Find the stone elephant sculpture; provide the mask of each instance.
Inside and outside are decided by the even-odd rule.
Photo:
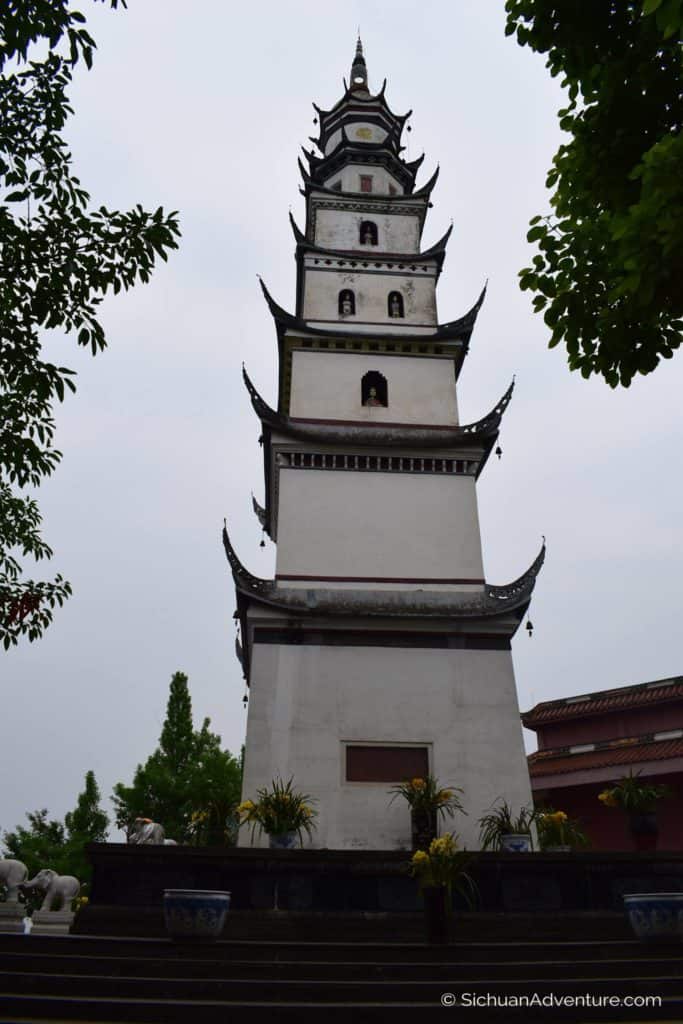
[[[151,844],[160,845],[165,843],[165,832],[163,826],[146,818],[136,818],[133,827],[133,829],[127,840],[129,844]]]
[[[25,881],[28,875],[28,871],[25,865],[21,862],[14,859],[2,858],[0,861],[0,885],[4,885],[7,889],[7,902],[18,902],[19,888]]]
[[[78,894],[80,890],[80,882],[73,876],[66,875],[62,876],[52,869],[42,869],[31,879],[23,883],[22,889],[35,889],[45,893],[41,907],[41,911],[56,910],[62,908],[66,910],[70,909],[70,903]]]

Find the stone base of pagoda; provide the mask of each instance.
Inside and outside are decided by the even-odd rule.
[[[228,924],[234,937],[322,940],[413,941],[422,935],[422,901],[416,882],[408,874],[408,856],[399,851],[274,850],[93,844],[87,848],[94,869],[90,903],[77,914],[72,933],[140,936],[164,934],[162,906],[164,888],[226,889],[233,894]],[[479,919],[482,937],[489,927],[494,935],[513,916],[521,936],[530,934],[561,937],[570,920],[592,919],[590,938],[614,937],[614,929],[627,931],[621,896],[626,892],[683,891],[683,852],[650,854],[609,853],[533,854],[475,853],[470,871],[479,891],[478,904],[468,919]],[[459,916],[467,911],[456,903]]]

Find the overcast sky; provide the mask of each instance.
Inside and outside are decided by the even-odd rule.
[[[239,375],[242,360],[265,398],[276,401],[276,335],[255,277],[261,274],[279,303],[294,307],[295,262],[288,207],[303,227],[304,207],[296,163],[299,148],[315,130],[311,100],[328,109],[341,96],[360,24],[373,91],[387,78],[387,100],[397,113],[413,108],[408,158],[427,152],[419,184],[442,166],[423,240],[429,246],[455,221],[438,295],[440,321],[452,320],[470,308],[488,277],[489,288],[458,388],[462,419],[468,422],[488,413],[516,373],[517,390],[503,422],[503,460],[491,459],[478,485],[486,579],[508,583],[528,567],[546,534],[549,554],[532,603],[533,639],[521,629],[512,646],[522,710],[547,699],[680,674],[681,495],[679,410],[683,376],[681,356],[624,392],[568,374],[563,351],[547,349],[547,330],[517,286],[517,274],[534,252],[524,239],[530,217],[548,211],[544,177],[560,140],[555,114],[563,99],[541,58],[504,37],[504,0],[400,0],[240,4],[215,0],[132,0],[127,13],[81,2],[99,47],[93,71],[77,73],[69,131],[77,172],[96,205],[178,209],[183,233],[180,251],[156,272],[151,284],[105,302],[102,314],[110,348],[94,359],[70,339],[46,338],[49,358],[78,370],[78,392],[58,412],[58,443],[65,460],[40,492],[46,538],[56,551],[51,567],[71,580],[75,592],[42,641],[0,655],[4,697],[0,728],[0,830],[16,826],[27,811],[44,806],[60,818],[73,805],[87,769],[93,769],[107,800],[115,781],[128,781],[159,740],[171,674],[180,669],[189,675],[196,722],[207,714],[230,750],[238,751],[244,737],[243,684],[234,653],[234,591],[219,539],[224,515],[242,560],[256,575],[272,575],[275,549],[261,550],[249,492],[264,500],[259,430]]]

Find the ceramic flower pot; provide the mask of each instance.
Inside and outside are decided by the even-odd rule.
[[[644,812],[633,812],[629,814],[629,828],[633,841],[635,850],[653,850],[657,848],[658,836],[658,829],[656,812],[652,811]]]
[[[207,890],[189,890],[167,889],[164,893],[163,903],[164,917],[167,932],[174,941],[207,942],[216,941],[221,935],[230,903],[231,892]]]
[[[451,940],[452,926],[452,914],[449,891],[446,886],[425,886],[422,890],[424,905],[426,941],[431,944],[446,944]]]
[[[623,895],[624,904],[630,923],[637,938],[645,942],[675,943],[683,941],[683,893],[640,893]]]
[[[505,852],[531,852],[532,848],[531,841],[531,836],[527,833],[522,833],[518,834],[506,834],[501,836],[501,850]]]
[[[269,847],[272,849],[293,849],[299,846],[297,830],[287,832],[275,834],[269,834]]]
[[[437,836],[437,814],[435,810],[419,810],[411,809],[411,837],[413,850],[428,850],[431,843]]]

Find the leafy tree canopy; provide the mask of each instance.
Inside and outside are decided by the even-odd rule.
[[[75,389],[73,370],[51,363],[42,335],[46,328],[73,333],[79,346],[88,346],[94,355],[107,345],[97,310],[105,295],[149,280],[158,257],[166,261],[168,251],[177,248],[178,224],[175,213],[165,215],[161,207],[149,213],[139,205],[127,212],[91,207],[89,195],[72,171],[72,158],[62,132],[72,110],[67,95],[75,65],[81,57],[90,68],[96,43],[84,27],[85,18],[65,0],[5,0],[0,6],[0,401],[3,409],[0,424],[0,637],[6,649],[25,635],[30,641],[39,637],[50,623],[55,605],[61,605],[72,590],[60,574],[50,581],[26,579],[23,561],[50,558],[53,552],[41,535],[40,508],[25,488],[36,486],[57,467],[62,455],[54,446],[53,404]],[[108,0],[115,9],[119,0]]]
[[[150,818],[162,824],[168,837],[178,842],[200,845],[219,845],[234,842],[235,809],[240,800],[241,782],[241,765],[228,751],[221,748],[221,737],[210,730],[210,719],[205,719],[200,730],[194,730],[187,676],[176,672],[171,681],[166,717],[162,730],[159,746],[143,765],[138,766],[131,786],[118,783],[114,788],[114,802],[117,826],[129,832],[136,817]]]
[[[99,805],[100,795],[94,772],[88,771],[85,776],[84,790],[79,794],[75,810],[66,814],[64,823],[57,820],[49,820],[47,808],[27,814],[28,826],[17,826],[12,832],[4,832],[3,841],[7,856],[21,861],[26,865],[30,878],[43,868],[50,868],[61,874],[75,875],[82,883],[90,882],[91,868],[84,851],[85,843],[106,841],[109,820]]]
[[[569,136],[556,153],[546,184],[555,190],[551,198],[552,216],[533,218],[527,238],[539,247],[532,266],[520,271],[520,287],[534,292],[533,309],[541,311],[551,332],[550,347],[565,344],[570,369],[602,376],[611,387],[628,386],[636,373],[648,374],[679,347],[683,322],[683,100],[681,52],[683,0],[506,0],[507,34],[516,33],[517,42],[547,56],[547,66],[553,76],[561,75],[569,103],[559,114],[561,127]]]

